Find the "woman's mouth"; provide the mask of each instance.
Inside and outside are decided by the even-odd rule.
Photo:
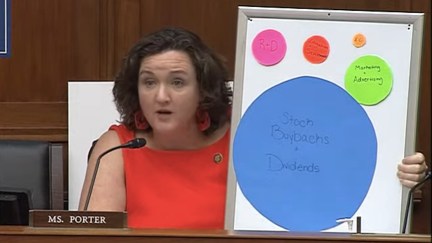
[[[156,112],[158,115],[168,115],[172,114],[172,112],[167,110],[160,110]]]

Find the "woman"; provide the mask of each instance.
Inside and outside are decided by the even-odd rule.
[[[228,73],[221,59],[201,41],[199,37],[189,31],[177,28],[168,28],[146,36],[131,49],[124,62],[113,89],[114,99],[121,117],[121,124],[111,126],[109,130],[101,136],[91,155],[81,196],[80,209],[83,207],[97,158],[100,154],[110,148],[117,146],[137,137],[146,139],[148,145],[141,149],[116,150],[104,156],[104,163],[99,169],[88,210],[103,210],[128,211],[128,227],[161,228],[223,228],[229,143],[229,121],[231,93],[227,87]],[[404,185],[411,186],[424,177],[426,166],[422,153],[404,158],[399,168],[398,175]]]
[[[115,101],[121,116],[122,125],[112,126],[109,131],[102,135],[94,149],[90,160],[80,204],[81,209],[88,190],[89,178],[93,171],[97,156],[107,149],[126,142],[136,137],[146,138],[147,144],[144,149],[115,151],[106,155],[103,164],[100,168],[88,210],[109,210],[128,211],[128,227],[199,228],[223,228],[226,186],[229,133],[230,92],[227,87],[228,73],[221,59],[200,41],[199,37],[187,31],[178,29],[165,29],[143,39],[130,51],[116,80],[113,92]]]

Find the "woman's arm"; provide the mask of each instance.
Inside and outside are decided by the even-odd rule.
[[[88,210],[93,211],[125,211],[126,200],[125,189],[125,181],[124,174],[122,150],[118,149],[111,152],[103,156],[100,162],[90,200],[88,206]],[[90,185],[96,165],[97,159],[99,155],[111,148],[120,145],[120,141],[115,131],[108,131],[100,137],[93,150],[88,163],[85,179],[81,193],[81,196],[79,206],[79,210],[84,210],[85,205]]]

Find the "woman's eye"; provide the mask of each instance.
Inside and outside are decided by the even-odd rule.
[[[181,87],[185,84],[184,83],[182,79],[174,79],[172,82],[173,86],[177,87]]]
[[[155,80],[151,79],[146,79],[141,83],[143,83],[145,87],[153,87],[155,84],[156,83]]]

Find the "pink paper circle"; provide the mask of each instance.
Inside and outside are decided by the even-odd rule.
[[[287,48],[285,39],[283,35],[279,32],[273,29],[269,29],[261,32],[255,37],[252,43],[252,51],[255,58],[260,64],[267,66],[274,65],[280,62],[284,57],[286,53]]]

